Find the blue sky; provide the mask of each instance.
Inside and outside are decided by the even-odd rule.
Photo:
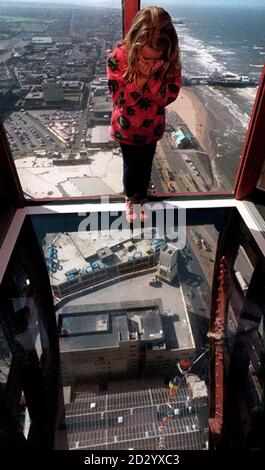
[[[177,4],[186,5],[200,5],[200,4],[216,6],[239,6],[244,7],[261,6],[265,7],[265,0],[200,0],[143,0],[141,5],[154,5],[165,6],[170,4],[179,5]],[[72,4],[81,5],[96,6],[121,7],[121,0],[45,0],[45,3],[60,4]],[[21,4],[30,2],[35,3],[40,3],[44,4],[42,0],[13,0],[17,3],[21,3]],[[0,6],[2,2],[3,3],[8,4],[8,3],[12,4],[14,2],[5,0],[0,0]]]

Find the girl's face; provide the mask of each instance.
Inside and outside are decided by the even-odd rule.
[[[162,57],[163,53],[162,52],[155,49],[151,48],[148,46],[144,46],[138,53],[138,58],[139,58],[145,62],[146,64],[150,64],[151,66],[155,65],[158,61],[161,62]]]
[[[161,68],[163,66],[164,62],[162,59],[163,52],[157,50],[157,49],[150,48],[149,46],[144,46],[143,48],[139,50],[137,58],[138,58],[138,66],[140,66],[140,71],[144,73],[146,75],[150,75],[150,74],[155,72]]]

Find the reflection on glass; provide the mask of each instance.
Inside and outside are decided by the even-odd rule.
[[[257,186],[257,188],[263,191],[265,191],[265,162],[264,162],[262,170],[260,176]]]
[[[247,449],[259,449],[263,447],[264,404],[264,362],[265,358],[264,343],[264,332],[262,320],[262,310],[259,305],[243,296],[242,292],[240,293],[233,288],[231,294],[231,301],[229,305],[227,327],[226,331],[228,354],[226,361],[230,361],[226,369],[226,397],[225,399],[227,416],[233,416],[234,420],[229,420],[231,448],[234,448],[233,438]]]
[[[237,257],[235,261],[234,269],[235,273],[236,281],[243,294],[246,295],[248,290],[248,289],[254,269],[253,265],[250,260],[246,253],[245,249],[241,246],[240,245],[238,252]]]
[[[32,5],[9,6],[5,5],[0,5],[1,32],[0,37],[0,106],[2,119],[25,195],[29,198],[42,197],[53,197],[119,193],[121,189],[121,160],[115,146],[108,140],[108,129],[112,106],[108,91],[106,79],[106,54],[121,38],[121,16],[120,9],[55,5],[45,5],[41,7]]]
[[[214,225],[187,226],[187,242],[183,250],[176,249],[176,240],[169,240],[166,236],[157,238],[153,228],[131,234],[130,230],[117,231],[65,232],[49,232],[49,217],[46,221],[47,232],[40,237],[49,272],[58,318],[58,329],[65,402],[66,424],[69,449],[203,449],[208,447],[208,343],[207,338],[212,278],[218,233]]]
[[[10,368],[11,364],[11,353],[9,348],[1,325],[0,326],[0,361],[1,365],[0,370],[0,388],[1,400],[4,394],[5,388],[8,378]]]
[[[0,347],[1,351],[0,398],[0,445],[4,448],[35,448],[39,446],[51,448],[54,439],[53,430],[58,398],[58,350],[55,318],[47,273],[36,238],[28,219],[23,226],[16,243],[0,286]]]
[[[30,426],[30,419],[23,391],[18,398],[17,407],[13,407],[11,420],[7,413],[7,410],[10,406],[10,399],[9,395],[15,392],[10,385],[12,382],[13,377],[10,376],[10,372],[12,365],[12,356],[2,327],[0,323],[0,402],[1,418],[0,422],[1,438],[1,444],[5,446],[8,441],[4,442],[9,432],[14,432],[13,439],[13,445],[16,446],[20,440],[22,443],[23,435],[26,440],[27,439]],[[8,422],[8,433],[6,428]]]

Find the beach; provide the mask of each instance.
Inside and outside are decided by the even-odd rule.
[[[167,108],[168,111],[175,111],[187,125],[194,136],[205,150],[211,159],[216,155],[216,148],[210,137],[210,130],[213,124],[210,114],[202,100],[202,97],[193,89],[186,87],[182,87],[176,101],[170,104]]]
[[[170,104],[167,108],[168,112],[175,111],[185,123],[199,143],[208,155],[210,159],[215,181],[214,186],[211,190],[231,190],[239,159],[245,136],[245,131],[234,112],[233,106],[228,106],[227,101],[224,97],[220,100],[220,92],[209,87],[198,86],[194,87],[182,87],[176,101]]]

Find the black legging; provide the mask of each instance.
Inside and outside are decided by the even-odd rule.
[[[156,147],[156,142],[151,142],[153,143],[141,146],[129,145],[120,143],[123,159],[123,176],[124,194],[129,197],[136,195],[141,199],[146,197],[151,175],[153,158],[154,158]]]

